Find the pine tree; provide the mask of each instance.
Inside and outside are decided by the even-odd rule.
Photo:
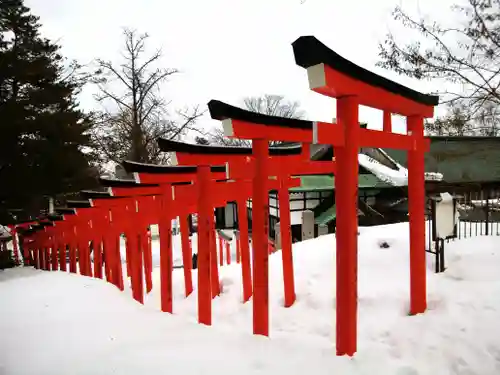
[[[62,193],[74,191],[94,183],[89,163],[91,154],[81,152],[89,143],[88,131],[91,125],[85,114],[79,110],[76,96],[84,83],[86,78],[79,74],[79,67],[73,64],[68,67],[59,51],[60,47],[41,36],[39,18],[30,13],[30,9],[24,6],[23,0],[3,0],[0,4],[0,221],[5,219],[6,210],[13,208],[21,208],[31,213],[35,213],[41,208],[45,208],[46,197],[52,197]]]

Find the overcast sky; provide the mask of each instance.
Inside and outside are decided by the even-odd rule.
[[[173,103],[171,108],[206,104],[210,99],[218,99],[239,106],[245,96],[268,94],[281,94],[292,100],[298,100],[310,120],[331,121],[335,114],[334,100],[309,91],[305,70],[295,65],[291,45],[301,35],[313,35],[341,55],[357,64],[422,92],[430,92],[439,88],[436,84],[415,81],[375,67],[378,57],[378,45],[390,29],[402,40],[413,37],[392,21],[391,12],[397,4],[414,14],[429,15],[437,18],[449,15],[451,0],[204,0],[25,0],[26,5],[41,18],[44,35],[59,42],[66,57],[88,63],[97,57],[118,62],[123,42],[122,28],[127,27],[150,33],[149,49],[163,48],[162,65],[183,71],[162,86],[162,95]],[[368,122],[371,128],[381,128],[382,113],[362,107],[359,120]],[[81,104],[85,109],[99,108],[92,96],[92,88],[82,93]],[[221,125],[205,116],[198,124],[206,129]],[[399,125],[397,131],[405,130]]]

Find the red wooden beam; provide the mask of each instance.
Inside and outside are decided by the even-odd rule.
[[[358,142],[359,147],[369,147],[388,148],[404,150],[413,150],[417,147],[422,147],[423,152],[428,152],[430,148],[430,140],[424,138],[422,142],[416,143],[414,139],[411,135],[395,133],[377,130],[365,129],[359,129]],[[330,144],[330,139],[338,136],[338,130],[326,123],[317,123],[316,132],[317,130],[317,136],[316,143],[323,144]]]
[[[367,70],[347,60],[336,53],[312,36],[304,36],[299,38],[292,44],[294,52],[296,63],[307,70],[309,81],[309,85],[312,90],[327,96],[338,98],[349,96],[356,96],[359,104],[406,116],[418,115],[422,117],[433,117],[434,108],[440,99],[436,96],[425,95]]]
[[[197,166],[163,166],[137,163],[126,161],[123,164],[126,170],[133,172],[136,183],[145,184],[151,183],[161,185],[196,181],[197,177]],[[211,166],[211,178],[216,180],[219,179],[224,179],[226,176],[226,166]]]
[[[335,161],[305,161],[301,160],[291,161],[280,160],[278,161],[270,161],[270,165],[268,169],[270,177],[286,178],[289,176],[314,175],[334,174],[337,168]],[[253,158],[251,159],[228,163],[227,169],[229,178],[234,179],[248,179],[254,177],[255,163]]]
[[[350,96],[358,96],[361,105],[388,111],[405,116],[419,115],[429,118],[434,116],[434,107],[426,105],[413,101],[402,96],[371,85],[351,77],[323,64],[320,64],[307,68],[310,89],[321,94],[335,98]]]

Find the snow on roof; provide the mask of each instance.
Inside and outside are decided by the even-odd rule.
[[[359,164],[372,173],[382,181],[394,186],[407,186],[408,182],[408,169],[404,167],[391,158],[382,150],[378,149],[381,152],[395,164],[397,169],[390,168],[371,157],[365,154],[361,153],[358,154],[358,158]],[[425,180],[430,181],[441,181],[443,178],[443,174],[436,172],[425,172]]]

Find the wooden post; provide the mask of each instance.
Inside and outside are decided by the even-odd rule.
[[[58,244],[56,241],[55,233],[52,233],[51,238],[51,244],[52,250],[51,255],[52,269],[53,271],[57,271],[59,262],[58,261]]]
[[[77,259],[76,261],[77,253],[76,255],[77,250],[77,246],[76,229],[74,224],[70,227],[69,238],[69,272],[72,273],[76,273],[77,271]]]
[[[246,200],[245,198],[240,198],[237,202],[237,207],[239,231],[240,250],[241,258],[243,293],[243,302],[247,302],[252,297],[253,291],[250,250],[249,241],[248,224]]]
[[[425,166],[424,153],[421,147],[424,139],[423,128],[423,118],[418,116],[407,117],[408,130],[410,135],[415,139],[416,149],[408,151],[408,185],[409,207],[410,239],[410,314],[414,314],[423,313],[426,309],[426,270],[425,235]]]
[[[108,235],[107,234],[104,238],[103,243],[103,253],[104,261],[105,273],[106,281],[112,283],[111,264],[113,260],[113,255],[111,251],[111,245],[112,237]]]
[[[151,237],[150,233],[147,228],[147,225],[143,225],[141,229],[141,244],[143,255],[146,292],[147,293],[151,292],[153,286],[152,281],[152,256]]]
[[[138,233],[134,230],[129,230],[126,235],[127,237],[128,254],[127,263],[130,264],[130,275],[132,290],[133,297],[137,302],[143,303],[143,288],[141,268],[142,268],[142,255],[140,251],[140,239]]]
[[[225,241],[226,257],[226,264],[229,265],[231,264],[231,252],[230,243],[227,241]]]
[[[182,215],[179,217],[180,225],[180,230],[182,250],[183,266],[185,286],[185,296],[187,297],[191,294],[193,290],[192,277],[192,253],[189,240],[189,219],[187,215]]]
[[[391,133],[392,131],[392,122],[391,113],[388,111],[383,111],[383,131],[386,132]]]
[[[219,265],[222,266],[224,265],[224,260],[223,243],[223,239],[219,234],[218,239],[219,257]]]
[[[171,223],[172,217],[170,210],[172,203],[172,194],[171,185],[167,185],[163,186],[163,191],[161,197],[161,208],[159,220],[160,250],[160,273],[161,295],[161,311],[173,313],[172,290],[173,255],[172,252],[172,227]]]
[[[240,232],[236,231],[234,233],[235,238],[236,254],[236,260],[237,264],[240,264],[241,260],[241,253],[240,242],[239,233]]]
[[[124,283],[123,276],[122,261],[120,249],[120,233],[116,233],[114,237],[112,251],[114,253],[113,260],[113,271],[112,269],[114,284],[122,291],[124,291]]]
[[[60,270],[64,272],[68,271],[67,270],[66,259],[66,255],[67,243],[63,236],[59,244],[59,254]]]
[[[337,172],[335,180],[337,216],[343,219],[337,221],[337,228],[336,239],[337,243],[336,268],[336,310],[337,314],[336,329],[336,341],[337,355],[353,355],[357,349],[356,339],[357,335],[357,224],[358,166],[358,135],[359,131],[358,112],[358,104],[356,96],[337,98],[337,113],[340,123],[344,126],[345,140],[345,146],[334,149],[337,163]]]
[[[283,267],[284,295],[284,304],[286,308],[292,306],[296,299],[294,283],[294,272],[292,248],[291,229],[290,204],[288,188],[282,179],[280,182],[280,187],[278,191],[280,224],[279,228],[280,230],[281,248]]]
[[[217,257],[216,238],[215,223],[213,207],[211,205],[211,212],[209,217],[210,227],[210,264],[211,266],[210,271],[211,281],[212,299],[221,294],[220,293],[220,287],[218,266]]]
[[[212,228],[210,218],[213,214],[210,200],[206,198],[210,196],[210,166],[199,166],[197,176],[198,212],[198,320],[200,324],[211,325],[212,318],[211,303],[211,282],[210,278],[211,256],[211,232]]]
[[[255,162],[255,174],[253,178],[252,199],[252,226],[253,248],[253,288],[254,292],[253,299],[253,334],[269,336],[269,305],[268,270],[268,192],[267,184],[268,178],[267,164],[268,160],[268,141],[264,139],[255,139],[252,143],[253,154]]]
[[[94,238],[93,242],[94,246],[93,250],[94,254],[94,277],[102,279],[103,275],[102,274],[102,238],[98,233]]]

